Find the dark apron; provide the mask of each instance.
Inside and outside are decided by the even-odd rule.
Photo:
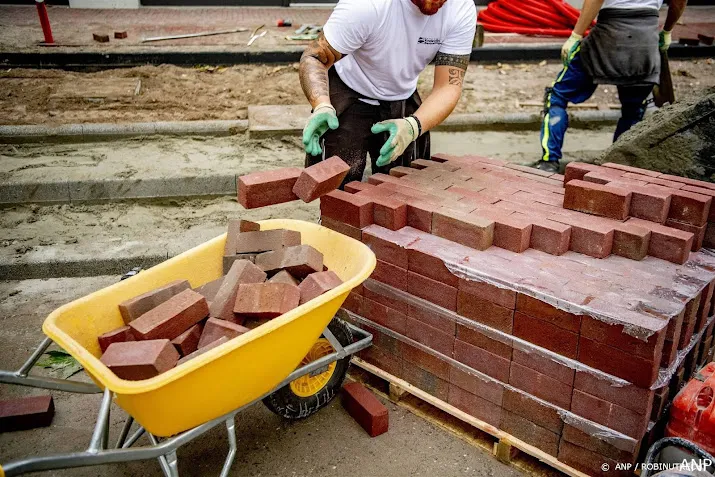
[[[659,15],[656,9],[604,9],[599,12],[598,22],[581,44],[581,57],[586,70],[596,84],[610,84],[620,86],[629,86],[658,84],[660,72],[660,58],[658,46],[658,35]]]

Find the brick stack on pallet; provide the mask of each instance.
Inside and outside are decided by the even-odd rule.
[[[335,272],[324,269],[323,254],[309,245],[301,244],[301,232],[283,229],[261,230],[259,224],[241,220],[229,221],[223,257],[224,276],[195,289],[191,288],[188,280],[178,280],[121,303],[118,308],[126,325],[99,336],[98,340],[102,354],[101,361],[120,378],[130,380],[149,379],[193,359],[278,317],[342,284],[341,280]]]
[[[701,227],[694,217],[709,217],[710,202],[672,192],[669,202],[659,187],[631,183],[631,176],[615,186],[588,181],[594,176],[571,176],[580,165],[568,166],[566,177],[475,156],[440,156],[412,162],[412,168],[394,167],[388,175],[374,174],[367,183],[352,183],[321,198],[322,225],[364,242],[376,253],[378,263],[374,273],[344,304],[354,322],[374,332],[374,346],[362,352],[361,358],[485,423],[483,429],[499,429],[590,475],[602,475],[601,464],[609,463],[612,475],[616,462],[633,462],[664,423],[666,404],[699,364],[712,358],[715,258],[708,251],[692,252],[695,234],[671,227],[675,221]],[[612,178],[637,173],[611,167],[584,167]],[[661,212],[648,221],[639,211]]]

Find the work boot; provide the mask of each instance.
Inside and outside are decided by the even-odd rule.
[[[553,173],[559,173],[560,169],[560,165],[559,161],[545,161],[541,160],[536,167],[536,168],[543,171]]]

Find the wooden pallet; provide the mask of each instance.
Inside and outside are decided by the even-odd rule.
[[[532,474],[552,476],[565,475],[573,477],[588,477],[587,475],[559,461],[553,456],[504,432],[489,424],[472,416],[416,387],[357,357],[353,357],[352,362],[358,369],[351,370],[351,376],[406,409],[464,440],[491,453],[500,461]]]

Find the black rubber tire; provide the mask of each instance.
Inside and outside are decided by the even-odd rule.
[[[272,412],[284,418],[294,420],[306,418],[313,414],[330,403],[341,388],[352,357],[348,356],[337,361],[334,372],[329,381],[316,393],[310,396],[304,397],[296,395],[288,384],[263,399],[264,405]],[[336,316],[327,327],[344,347],[353,342],[352,332],[344,321]]]

